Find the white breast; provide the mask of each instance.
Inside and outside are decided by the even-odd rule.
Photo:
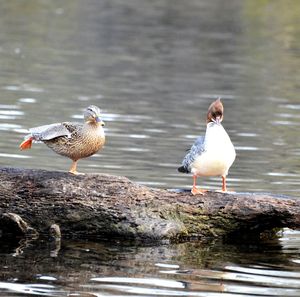
[[[191,165],[191,172],[196,175],[203,176],[226,176],[230,167],[233,163],[236,155],[234,147],[227,133],[222,125],[218,125],[214,123],[208,123],[206,131],[204,145],[205,151],[197,157]]]

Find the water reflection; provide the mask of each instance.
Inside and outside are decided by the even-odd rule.
[[[2,282],[0,284],[0,296],[17,296],[20,292],[28,295],[55,296],[181,296],[242,296],[288,296],[299,296],[300,292],[299,254],[299,234],[295,233],[290,237],[290,230],[285,230],[277,240],[262,241],[255,244],[236,246],[218,243],[189,243],[167,246],[138,247],[130,244],[110,243],[88,243],[63,241],[56,258],[51,257],[52,245],[46,242],[38,241],[32,242],[23,249],[23,253],[13,257],[15,247],[7,244],[7,241],[1,243],[0,256],[0,273]]]
[[[44,296],[67,296],[65,292],[56,289],[56,287],[54,286],[42,284],[32,284],[32,285],[16,283],[12,283],[0,282],[0,289],[7,293],[11,296],[11,292],[25,294],[29,296],[33,295]]]

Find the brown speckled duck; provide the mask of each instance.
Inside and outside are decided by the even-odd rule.
[[[29,129],[30,133],[26,136],[24,141],[20,145],[20,150],[30,149],[33,141],[42,141],[55,152],[66,157],[70,158],[73,162],[69,172],[73,174],[79,174],[77,171],[77,160],[88,157],[94,154],[102,148],[105,142],[105,136],[103,128],[104,124],[100,117],[100,110],[97,106],[91,105],[84,110],[84,124],[68,122],[58,123],[36,127]]]

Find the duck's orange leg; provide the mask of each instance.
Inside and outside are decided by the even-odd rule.
[[[191,191],[192,194],[195,195],[199,194],[202,195],[206,192],[207,192],[207,190],[199,189],[196,187],[196,182],[197,176],[195,175],[193,175],[193,187]]]
[[[226,180],[226,176],[222,176],[222,192],[227,192]]]
[[[77,161],[75,161],[73,160],[71,167],[69,171],[69,172],[73,174],[77,174],[78,173],[77,170]]]
[[[69,171],[69,173],[71,173],[75,175],[84,175],[84,173],[79,173],[77,170],[77,161],[79,160],[74,161],[73,159],[73,162]]]
[[[22,142],[19,147],[21,150],[30,149],[32,145],[33,137],[31,137],[27,139]]]

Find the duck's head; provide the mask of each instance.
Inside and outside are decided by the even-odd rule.
[[[85,109],[84,114],[84,119],[85,123],[92,124],[99,124],[102,126],[106,125],[105,124],[102,120],[100,116],[100,110],[97,106],[93,105],[91,105]]]
[[[219,124],[221,123],[223,119],[224,109],[223,105],[219,97],[218,99],[211,104],[208,109],[207,118],[207,123],[213,122],[217,124]]]

